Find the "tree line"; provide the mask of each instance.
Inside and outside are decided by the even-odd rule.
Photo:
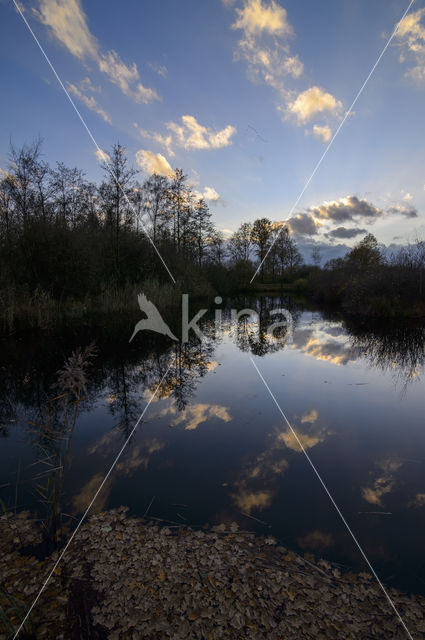
[[[182,169],[176,169],[170,177],[154,174],[142,181],[137,170],[130,166],[124,147],[118,143],[101,159],[103,178],[99,184],[89,181],[81,169],[68,167],[60,161],[53,168],[43,158],[40,139],[19,148],[11,147],[8,166],[2,170],[0,185],[0,230],[1,290],[16,287],[45,292],[56,298],[81,298],[92,295],[107,287],[122,287],[129,283],[141,283],[150,278],[165,283],[169,277],[156,255],[155,246],[176,278],[190,284],[196,281],[201,289],[203,281],[211,282],[216,287],[229,288],[229,270],[235,282],[244,278],[247,282],[273,245],[261,269],[261,277],[275,278],[294,273],[302,263],[301,256],[286,227],[280,235],[280,226],[265,218],[260,218],[253,223],[243,223],[229,240],[214,225],[207,201],[196,192]]]
[[[380,246],[375,236],[369,233],[342,257],[328,261],[322,269],[317,266],[311,268],[309,275],[309,290],[316,300],[341,307],[346,311],[354,315],[387,317],[396,316],[408,316],[425,317],[425,242],[419,239],[389,254]]]
[[[337,304],[349,311],[358,313],[391,314],[397,309],[405,309],[407,314],[423,314],[425,305],[425,243],[419,240],[389,256],[385,255],[374,236],[369,234],[342,258],[330,261],[321,267],[320,251],[317,247],[312,251],[311,264],[306,265],[286,224],[260,217],[253,222],[245,222],[227,239],[215,225],[207,202],[195,189],[182,169],[177,168],[169,177],[155,174],[141,180],[140,172],[131,166],[124,147],[117,142],[101,161],[103,176],[98,184],[88,180],[81,169],[68,167],[60,161],[52,167],[44,160],[40,139],[19,148],[11,146],[8,166],[0,172],[0,298],[4,310],[24,300],[87,301],[131,287],[143,287],[152,282],[162,291],[170,282],[169,275],[158,257],[158,251],[183,290],[196,294],[230,293],[247,287],[258,268],[255,285],[296,283],[298,289],[308,291],[320,302]]]

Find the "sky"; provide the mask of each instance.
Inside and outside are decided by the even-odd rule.
[[[176,166],[184,169],[194,189],[208,200],[216,225],[228,235],[242,222],[264,217],[287,223],[304,252],[319,244],[327,257],[339,255],[370,231],[385,245],[397,245],[425,237],[425,0],[415,0],[354,107],[349,108],[408,6],[405,0],[180,0],[137,1],[21,0],[20,8],[100,149],[107,152],[117,140],[126,147],[130,161],[140,172],[141,181],[153,172],[171,175]],[[83,168],[89,180],[101,180],[98,151],[11,0],[0,0],[2,76],[0,167],[6,170],[10,139],[17,146],[41,136],[46,160]],[[300,199],[301,193],[325,151],[327,152]]]

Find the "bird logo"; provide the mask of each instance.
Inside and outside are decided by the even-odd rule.
[[[174,341],[178,341],[178,339],[172,332],[153,303],[147,299],[148,298],[142,293],[138,295],[138,303],[141,311],[145,313],[148,318],[140,320],[135,326],[133,333],[129,341],[130,343],[139,331],[145,330],[149,330],[168,336]]]

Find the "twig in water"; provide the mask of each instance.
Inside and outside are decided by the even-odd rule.
[[[259,519],[244,512],[240,512],[242,515],[253,520],[270,528],[272,526],[266,522]]]
[[[155,498],[155,496],[153,496],[145,512],[143,517],[147,517],[146,516],[150,509]]]

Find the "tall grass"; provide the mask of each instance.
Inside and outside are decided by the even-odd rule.
[[[59,394],[49,400],[41,424],[33,424],[33,431],[36,435],[41,456],[38,461],[43,470],[36,476],[35,490],[41,503],[46,511],[42,522],[46,541],[48,548],[55,548],[60,540],[63,529],[63,514],[61,507],[65,474],[70,464],[70,452],[72,440],[81,402],[86,391],[87,377],[87,370],[95,353],[95,347],[93,343],[83,349],[77,348],[65,362],[63,367],[58,373],[58,379],[55,387]],[[55,419],[59,412],[60,420]]]

